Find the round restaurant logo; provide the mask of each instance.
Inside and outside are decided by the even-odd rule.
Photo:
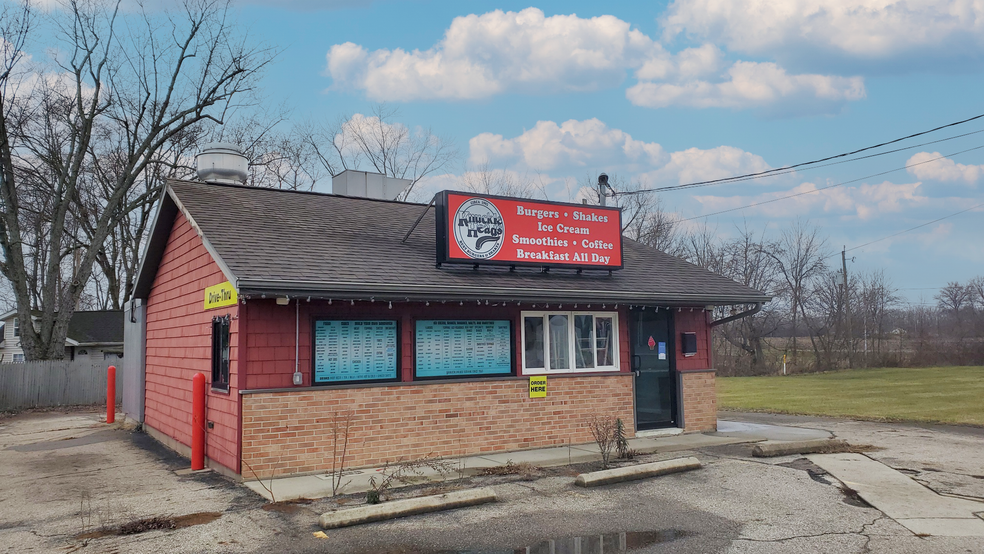
[[[455,242],[468,257],[475,259],[490,259],[498,253],[503,243],[504,233],[504,224],[501,214],[494,204],[484,198],[472,198],[462,203],[455,213],[453,222]]]

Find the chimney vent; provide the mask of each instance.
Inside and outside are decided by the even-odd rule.
[[[226,184],[242,184],[246,182],[248,161],[237,144],[216,142],[204,145],[202,151],[196,156],[197,172],[199,180],[209,183]]]
[[[332,192],[339,195],[360,197],[377,199],[394,200],[413,182],[412,180],[389,177],[382,174],[353,170],[345,170],[332,178]]]

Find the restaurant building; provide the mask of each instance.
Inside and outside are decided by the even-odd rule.
[[[688,433],[716,429],[715,375],[711,351],[712,307],[733,304],[739,312],[770,300],[766,295],[620,235],[619,209],[450,192],[440,193],[430,205],[366,198],[368,174],[358,186],[338,187],[357,196],[300,192],[186,181],[168,182],[137,280],[129,321],[145,354],[128,373],[133,401],[125,409],[151,436],[187,455],[192,433],[192,376],[203,372],[207,378],[206,463],[219,471],[247,479],[329,471],[338,421],[349,419],[348,468],[429,456],[455,456],[593,442],[585,420],[597,413],[621,418],[629,435],[653,429],[678,428]]]

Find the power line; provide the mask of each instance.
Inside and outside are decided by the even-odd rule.
[[[984,202],[974,206],[934,220],[913,227],[869,242],[861,245],[846,249],[845,252],[854,250],[903,234],[938,222],[976,209],[984,206]]]
[[[983,148],[984,144],[976,147],[945,155],[893,169],[873,174],[843,182],[789,195],[720,211],[679,220],[681,222],[710,217],[740,210],[772,203],[787,199],[814,193],[850,184],[867,179],[884,175],[940,160]]]
[[[845,160],[804,168],[800,171],[810,170],[858,161],[918,148],[984,132],[984,129],[919,144]],[[677,185],[619,193],[612,192],[615,196],[637,194],[643,192],[658,192],[702,187],[733,183],[757,179],[763,177],[743,177],[739,176],[717,182],[695,183]],[[767,178],[798,172],[790,169],[764,176]]]
[[[943,129],[959,125],[983,118],[984,114],[980,114],[969,118],[936,127],[928,130],[915,133],[878,144],[823,158],[759,172],[718,179],[702,181],[657,189],[644,189],[619,193],[621,195],[640,194],[646,192],[654,192],[658,190],[665,190],[733,181],[764,176],[779,172],[786,172],[796,168],[820,163],[857,154],[882,147],[927,134]]]

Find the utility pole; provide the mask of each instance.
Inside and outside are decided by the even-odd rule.
[[[844,298],[843,300],[845,312],[846,328],[846,335],[845,333],[849,369],[853,367],[853,354],[852,356],[853,337],[851,327],[851,310],[850,312],[848,281],[846,261],[846,244],[842,251],[843,289]]]

